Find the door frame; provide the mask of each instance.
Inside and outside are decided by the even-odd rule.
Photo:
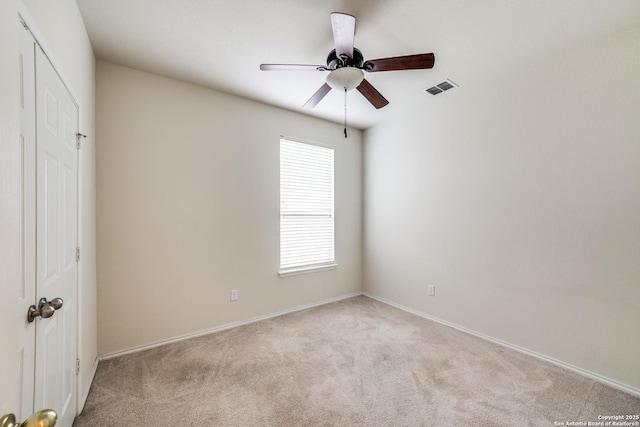
[[[77,110],[77,126],[79,131],[83,111],[81,103],[78,101],[79,97],[70,83],[71,81],[64,72],[60,62],[53,56],[53,50],[47,43],[43,33],[39,28],[35,20],[26,7],[22,0],[18,0],[17,4],[18,16],[18,22],[21,22],[31,34],[35,41],[51,64],[56,73],[69,94]],[[80,309],[79,305],[81,293],[81,273],[82,263],[78,261],[77,264],[76,275],[75,300],[78,305],[76,309],[75,324],[76,345],[73,350],[75,354],[75,359],[78,360],[79,356],[81,335],[80,330]],[[76,157],[76,199],[77,203],[76,210],[76,247],[80,247],[81,235],[81,217],[80,213],[81,199],[81,193],[80,189],[81,181],[81,169],[80,152]],[[75,399],[76,413],[76,417],[83,406],[82,403],[80,377],[76,369],[75,384],[76,394]],[[27,314],[19,313],[20,317]]]

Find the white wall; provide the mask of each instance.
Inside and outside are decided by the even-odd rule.
[[[97,61],[97,117],[98,131],[97,164],[98,209],[99,353],[104,354],[132,348],[361,291],[361,132],[353,129],[346,140],[339,125],[102,61]],[[277,274],[279,263],[279,139],[282,135],[334,145],[336,152],[336,255],[339,266],[334,270],[281,278]],[[239,301],[230,303],[230,289],[239,289]]]
[[[95,58],[80,14],[75,0],[24,0],[24,4],[35,21],[38,29],[41,33],[48,54],[53,59],[80,106],[80,132],[88,136],[83,141],[83,147],[80,151],[79,237],[82,254],[79,270],[80,281],[79,310],[80,319],[79,342],[79,357],[81,361],[80,384],[79,394],[84,399],[88,392],[97,355],[96,279],[95,196]]]
[[[18,292],[21,276],[19,250],[20,234],[20,174],[21,168],[19,146],[20,114],[19,105],[19,80],[17,55],[18,49],[18,26],[16,1],[10,0],[0,0],[0,335],[2,342],[0,346],[0,417],[6,413],[17,413],[19,406],[18,394],[19,386],[17,358],[19,314],[17,310]]]
[[[427,99],[424,107],[408,117],[383,124],[365,131],[364,291],[426,314],[533,351],[640,389],[640,160],[640,56],[640,28],[636,27],[563,53],[535,66],[511,71],[480,87],[461,85],[460,89]],[[436,297],[427,297],[428,284],[436,286]]]

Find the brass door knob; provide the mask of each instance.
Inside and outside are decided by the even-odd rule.
[[[0,427],[54,427],[57,419],[57,415],[55,411],[47,409],[33,414],[23,422],[19,424],[16,423],[14,414],[8,414],[0,418]]]

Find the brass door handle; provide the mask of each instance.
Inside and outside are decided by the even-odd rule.
[[[16,423],[14,414],[8,414],[0,418],[0,427],[54,427],[57,419],[57,415],[55,411],[47,409],[34,413],[23,422],[19,424]]]
[[[60,298],[55,298],[49,302],[46,298],[41,298],[39,301],[38,306],[32,305],[28,308],[27,319],[29,323],[35,322],[35,318],[39,316],[42,318],[48,318],[54,315],[56,310],[60,309],[63,305],[64,301]]]

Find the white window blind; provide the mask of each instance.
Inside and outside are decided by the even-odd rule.
[[[288,140],[281,137],[280,146],[280,267],[281,271],[309,268],[317,266],[334,264],[334,149]]]

